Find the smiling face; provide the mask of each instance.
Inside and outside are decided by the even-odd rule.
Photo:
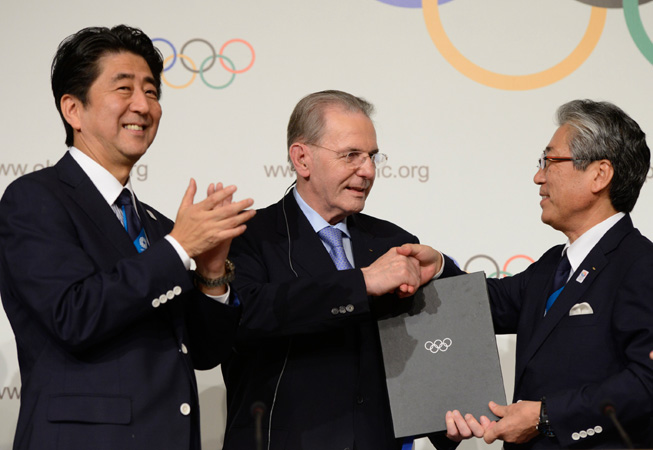
[[[87,104],[83,105],[77,98],[67,95],[62,97],[62,110],[65,117],[74,130],[74,145],[108,170],[120,181],[124,183],[132,167],[147,150],[155,138],[162,112],[152,74],[145,60],[140,56],[127,52],[105,54],[98,62],[99,75],[90,87],[88,93]]]
[[[574,168],[572,161],[548,161],[546,169],[538,169],[533,181],[541,187],[539,191],[541,198],[540,205],[542,209],[541,221],[566,234],[572,242],[592,226],[604,219],[597,213],[602,210],[596,206],[599,198],[596,193],[604,190],[604,182],[597,178],[601,173],[600,161],[592,162],[584,172]],[[546,155],[552,157],[573,157],[569,145],[572,129],[567,125],[562,125],[555,133],[545,151]],[[610,204],[609,200],[602,202]]]
[[[338,223],[348,216],[363,210],[365,201],[371,190],[376,174],[375,166],[368,157],[358,169],[348,165],[341,156],[346,152],[359,151],[371,154],[378,152],[375,130],[371,120],[364,113],[347,111],[339,107],[335,106],[327,108],[324,112],[325,127],[321,140],[314,145],[304,144],[306,171],[298,170],[298,175],[301,171],[301,178],[298,182],[298,190],[303,199],[330,224]]]

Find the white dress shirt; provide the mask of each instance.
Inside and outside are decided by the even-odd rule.
[[[122,210],[115,203],[122,190],[126,188],[130,191],[132,198],[132,202],[135,206],[134,194],[130,178],[124,186],[105,168],[80,150],[75,147],[70,147],[69,152],[73,158],[79,165],[95,186],[116,215],[116,216],[124,226],[124,222]],[[187,253],[174,237],[167,235],[164,238],[172,245],[187,270],[191,269],[191,259]],[[227,292],[219,296],[208,296],[222,303],[226,304],[228,300],[231,286],[227,285]],[[137,214],[138,210],[134,208]]]

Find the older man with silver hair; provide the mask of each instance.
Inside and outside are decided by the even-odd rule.
[[[483,437],[488,443],[501,438],[507,448],[620,448],[624,446],[653,447],[653,362],[648,358],[653,342],[653,244],[634,227],[630,215],[650,167],[650,153],[644,134],[636,122],[612,103],[577,100],[561,106],[558,111],[558,128],[539,160],[534,182],[539,186],[543,222],[567,235],[567,243],[553,247],[522,273],[508,278],[487,280],[496,333],[517,333],[514,403],[506,406],[490,403],[490,408],[501,420],[494,422],[483,416],[479,422],[468,414],[464,419],[457,411],[447,414],[450,435]]]

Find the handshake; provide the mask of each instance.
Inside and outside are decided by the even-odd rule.
[[[405,244],[400,247],[392,248],[368,267],[362,269],[366,285],[368,295],[377,296],[393,292],[401,298],[413,295],[421,285],[425,284],[442,271],[444,262],[442,254],[429,246],[418,244]],[[489,444],[498,439],[514,443],[521,443],[529,441],[539,433],[534,425],[538,423],[540,416],[541,402],[524,401],[505,406],[490,401],[489,408],[501,421],[491,421],[487,416],[482,416],[478,419],[471,414],[462,415],[458,410],[446,412],[447,437],[456,442],[473,437],[483,438]]]
[[[443,259],[442,254],[429,246],[417,244],[405,244],[400,247],[396,247],[391,249],[369,266],[362,269],[368,295],[377,296],[392,292],[396,293],[401,298],[407,297],[414,294],[420,286],[432,279],[442,269]]]

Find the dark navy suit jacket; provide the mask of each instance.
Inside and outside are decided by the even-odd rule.
[[[208,299],[193,287],[192,280],[172,246],[163,237],[172,229],[172,222],[146,204],[137,204],[151,247],[139,255],[111,208],[71,156],[67,153],[55,166],[20,178],[8,187],[0,203],[0,291],[4,307],[16,337],[22,385],[20,411],[13,449],[64,450],[87,449],[200,449],[198,393],[193,370],[215,367],[231,347],[240,310]]]
[[[651,448],[653,400],[653,361],[649,360],[649,353],[653,348],[653,244],[634,228],[630,217],[626,216],[611,228],[596,245],[577,269],[545,317],[544,310],[547,298],[551,292],[552,279],[562,252],[562,246],[553,247],[521,274],[502,279],[487,279],[496,333],[517,333],[515,390],[513,401],[546,398],[548,413],[556,438],[549,438],[541,435],[523,446],[506,445],[507,448],[624,448],[623,444],[610,420],[601,411],[603,402],[612,402],[620,420],[637,445]],[[588,303],[594,313],[579,315],[569,313],[579,303]]]
[[[280,202],[260,211],[248,224],[247,231],[233,242],[230,255],[238,270],[235,285],[243,305],[243,313],[235,355],[222,365],[227,390],[228,416],[224,450],[254,448],[254,421],[250,413],[251,404],[261,400],[268,408],[263,420],[265,449],[270,432],[272,450],[320,450],[324,449],[391,450],[401,448],[401,442],[394,438],[376,319],[408,299],[400,300],[393,296],[384,296],[370,302],[361,270],[337,271],[326,249],[290,193]],[[356,267],[368,266],[392,247],[417,242],[417,238],[393,224],[362,214],[354,214],[347,219]]]

